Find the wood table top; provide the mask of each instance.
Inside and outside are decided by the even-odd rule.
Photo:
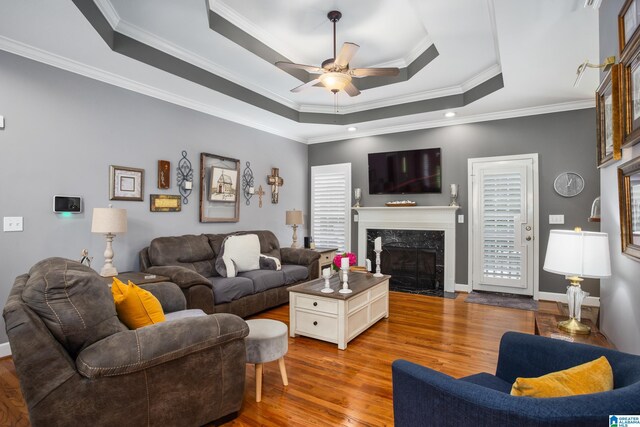
[[[330,287],[336,292],[330,293],[322,293],[321,291],[324,287],[324,279],[320,278],[288,288],[288,292],[294,292],[311,295],[344,300],[351,298],[389,279],[392,276],[386,275],[379,277],[374,277],[372,273],[350,272],[348,276],[348,286],[354,292],[347,294],[338,293],[338,290],[342,289],[342,283],[339,278],[340,275],[336,273],[330,279]]]
[[[557,326],[558,322],[569,319],[569,317],[558,314],[535,312],[535,333],[539,335],[563,340],[599,346],[614,349],[615,348],[590,320],[583,318],[580,322],[590,327],[592,332],[588,335],[573,334],[560,330]]]

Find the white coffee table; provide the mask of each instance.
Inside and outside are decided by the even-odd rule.
[[[337,273],[330,280],[330,285],[334,292],[329,294],[320,292],[324,285],[324,279],[318,279],[288,288],[290,295],[290,337],[305,336],[337,344],[339,349],[346,350],[347,343],[381,319],[389,317],[389,280],[390,276],[374,277],[370,274],[353,272],[349,274],[349,288],[354,291],[348,295],[337,292],[341,287]]]

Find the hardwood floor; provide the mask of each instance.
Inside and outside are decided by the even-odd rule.
[[[285,358],[289,382],[287,387],[283,387],[277,361],[264,365],[262,401],[255,403],[255,373],[252,365],[247,366],[245,401],[238,418],[226,425],[231,426],[376,426],[393,425],[391,363],[400,357],[456,377],[464,376],[483,371],[494,373],[500,337],[506,330],[534,333],[534,312],[465,303],[466,294],[460,294],[455,300],[392,292],[390,296],[390,318],[382,320],[349,343],[345,351],[338,350],[337,345],[303,337],[289,338],[289,350]],[[0,361],[0,425],[28,426],[28,414],[20,393],[14,366],[10,357]],[[288,304],[253,317],[276,319],[288,324]],[[551,303],[540,303],[540,310],[555,308]]]

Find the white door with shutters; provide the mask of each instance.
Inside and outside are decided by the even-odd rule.
[[[470,215],[470,283],[473,290],[489,291],[534,296],[537,300],[538,252],[537,236],[538,224],[538,154],[527,155],[469,159]]]

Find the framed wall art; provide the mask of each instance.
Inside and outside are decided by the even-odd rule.
[[[640,142],[640,39],[622,60],[621,65],[621,78],[622,82],[621,93],[621,104],[623,128],[623,146],[630,146]]]
[[[626,0],[618,16],[618,29],[619,51],[621,56],[626,52],[634,35],[640,26],[640,0]]]
[[[110,185],[109,196],[110,200],[139,201],[143,201],[144,195],[144,169],[143,169],[110,165]]]
[[[181,195],[150,194],[150,212],[181,212]]]
[[[640,261],[640,156],[624,164],[618,168],[619,199],[620,213],[621,237],[622,252],[627,255],[635,259]]]
[[[170,189],[170,174],[171,176],[170,167],[170,161],[164,160],[158,160],[158,189]]]
[[[215,155],[207,153],[201,153],[200,160],[200,222],[239,222],[239,184],[240,164],[239,160]]]
[[[615,64],[611,69],[602,82],[596,93],[597,140],[597,162],[598,168],[621,158],[622,123],[621,119],[620,104],[620,64]]]

